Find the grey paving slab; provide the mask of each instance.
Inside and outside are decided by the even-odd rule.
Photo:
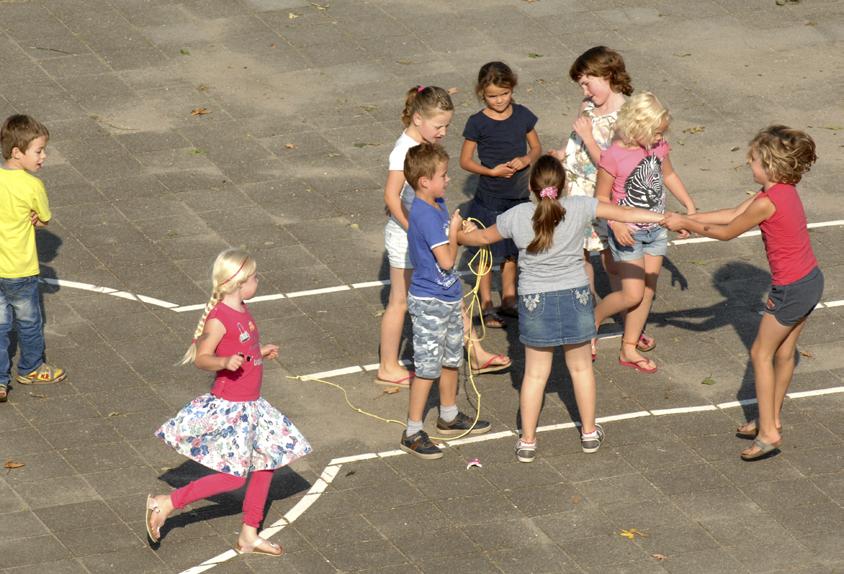
[[[457,158],[463,122],[479,107],[471,86],[480,63],[503,58],[521,74],[517,98],[539,115],[538,133],[545,147],[561,145],[581,96],[565,73],[574,57],[590,45],[605,44],[622,50],[637,90],[652,89],[671,109],[674,165],[702,209],[734,204],[752,187],[742,149],[755,131],[774,120],[807,129],[817,141],[821,160],[801,184],[809,221],[841,220],[842,114],[837,97],[842,39],[841,1],[773,2],[486,1],[481,3],[348,2],[312,3],[295,0],[92,1],[0,2],[0,74],[19,79],[0,86],[0,113],[32,113],[51,128],[50,157],[41,175],[50,195],[56,221],[38,237],[43,275],[193,306],[207,301],[211,258],[227,246],[246,245],[260,262],[261,294],[288,293],[388,278],[383,251],[382,195],[387,155],[401,128],[398,118],[405,90],[420,83],[455,88],[456,113],[445,146]],[[607,422],[607,442],[596,456],[581,454],[575,428],[541,433],[540,458],[532,467],[513,461],[514,435],[448,449],[443,460],[425,464],[404,455],[342,464],[336,479],[302,516],[275,536],[289,551],[285,559],[237,558],[214,567],[216,572],[708,572],[836,572],[844,568],[840,545],[844,429],[841,393],[786,401],[783,454],[750,466],[735,455],[747,443],[732,436],[735,425],[756,414],[753,405]],[[166,417],[209,386],[205,373],[174,366],[190,339],[200,311],[179,313],[148,303],[82,290],[65,283],[44,289],[49,357],[71,373],[67,382],[55,387],[15,387],[0,412],[0,459],[25,463],[0,475],[0,570],[4,572],[180,572],[229,549],[239,526],[240,494],[198,503],[170,523],[160,548],[148,549],[139,513],[145,494],[184,484],[201,473],[151,435]],[[650,321],[660,372],[650,378],[615,365],[616,338],[598,343],[599,417],[679,407],[716,405],[754,396],[747,356],[769,279],[759,239],[671,247]],[[397,448],[398,429],[348,410],[338,389],[286,377],[377,363],[378,322],[388,289],[373,287],[254,304],[264,339],[282,345],[281,358],[266,371],[264,394],[298,424],[316,447],[314,454],[275,476],[266,522],[276,522],[300,501],[332,458]],[[842,386],[841,307],[816,311],[803,334],[793,391]],[[515,359],[510,374],[478,377],[483,412],[499,430],[515,431],[524,356],[516,330],[488,333],[485,346]],[[355,405],[401,421],[407,393],[388,395],[372,383],[373,372],[334,376]],[[811,231],[827,281],[825,300],[843,299],[842,229],[833,227]],[[569,378],[558,355],[540,424],[564,424],[577,419]],[[453,165],[449,203],[466,203],[476,182]],[[463,388],[459,404],[470,409],[474,393]],[[476,456],[484,468],[464,470]],[[632,541],[619,533],[636,528]]]

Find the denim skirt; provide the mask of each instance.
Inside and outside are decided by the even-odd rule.
[[[593,303],[591,292],[588,284],[581,287],[542,293],[528,294],[520,294],[518,299],[519,315],[520,341],[524,344],[533,347],[553,347],[580,343],[588,341],[597,335],[594,322]]]

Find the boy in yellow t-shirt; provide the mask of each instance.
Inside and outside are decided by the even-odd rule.
[[[62,381],[66,375],[63,369],[47,364],[44,360],[45,347],[42,316],[39,298],[39,265],[35,239],[35,227],[44,227],[52,217],[43,183],[31,174],[39,170],[46,158],[45,150],[49,136],[47,128],[29,116],[14,115],[7,118],[0,129],[0,145],[5,162],[0,172],[0,402],[6,402],[11,374],[11,362],[9,354],[9,336],[12,329],[16,330],[20,353],[16,381],[22,384],[47,384]]]

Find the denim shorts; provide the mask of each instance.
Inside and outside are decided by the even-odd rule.
[[[816,267],[804,277],[792,283],[782,286],[772,285],[767,300],[765,311],[775,317],[779,323],[785,326],[792,326],[804,319],[812,312],[820,300],[824,287],[824,277],[819,268]]]
[[[531,294],[519,294],[519,316],[520,340],[523,344],[533,347],[553,347],[581,343],[589,340],[596,336],[592,297],[589,284],[580,287],[550,292]]]
[[[632,232],[634,244],[630,246],[624,246],[618,245],[611,229],[609,231],[609,244],[613,257],[615,261],[633,261],[643,259],[645,254],[652,256],[664,256],[667,252],[667,230],[662,227],[657,226],[647,229],[638,229]]]
[[[384,230],[385,242],[385,248],[387,252],[390,267],[401,269],[413,269],[409,254],[407,232],[398,224],[392,220],[388,220]]]
[[[463,360],[463,331],[462,300],[452,302],[433,298],[416,297],[408,293],[408,311],[412,318],[413,332],[414,368],[417,376],[426,379],[435,379],[440,376],[442,367],[459,368]]]
[[[530,200],[526,198],[513,200],[490,197],[482,197],[477,194],[468,207],[468,216],[480,221],[486,228],[496,224],[497,217],[511,208]],[[517,259],[519,251],[512,239],[504,239],[489,246],[494,264],[499,264],[508,259]]]

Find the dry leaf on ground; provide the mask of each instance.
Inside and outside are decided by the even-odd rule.
[[[21,468],[25,466],[25,465],[26,464],[9,459],[7,460],[6,460],[4,464],[4,468],[9,469],[9,470]]]
[[[203,107],[198,107],[191,110],[191,115],[194,116],[200,116],[205,115],[210,113],[210,112],[207,108]]]
[[[383,390],[383,394],[394,394],[399,393],[401,389],[396,386],[392,386],[394,387],[387,387]]]

